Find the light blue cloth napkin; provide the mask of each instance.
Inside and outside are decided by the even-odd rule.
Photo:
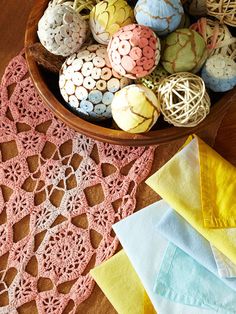
[[[208,270],[216,276],[220,278],[217,267],[210,243],[199,233],[183,218],[175,211],[170,208],[157,225],[157,231],[167,239],[189,255]],[[236,278],[221,278],[222,281],[232,289],[236,291]],[[236,308],[236,302],[235,305]]]
[[[153,204],[113,225],[113,227],[119,239],[135,270],[142,282],[144,287],[148,294],[158,314],[211,314],[216,312],[214,310],[193,307],[173,302],[157,294],[153,289],[156,277],[160,269],[163,258],[169,242],[156,231],[156,225],[160,220],[169,208],[169,206],[164,201],[160,201]]]
[[[158,294],[171,300],[172,301],[198,307],[207,308],[214,310],[218,313],[231,314],[236,313],[236,292],[231,289],[227,286],[217,277],[210,272],[204,267],[198,263],[191,257],[175,245],[170,243],[167,249],[158,275],[156,281],[155,289]]]

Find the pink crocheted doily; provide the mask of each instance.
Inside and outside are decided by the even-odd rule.
[[[53,115],[45,106],[35,90],[29,75],[24,57],[22,53],[11,61],[4,74],[0,88],[0,146],[10,143],[14,143],[17,153],[9,157],[0,155],[0,215],[4,212],[5,220],[0,225],[0,256],[8,256],[6,268],[0,271],[0,294],[8,293],[8,304],[0,307],[0,314],[17,313],[17,308],[28,302],[35,300],[39,314],[61,314],[70,300],[74,301],[75,306],[71,313],[75,313],[75,308],[91,294],[95,284],[88,273],[88,265],[93,258],[96,266],[110,257],[116,250],[118,241],[111,231],[113,223],[133,213],[136,204],[135,197],[138,184],[146,178],[151,168],[154,152],[154,147],[146,148],[124,147],[101,143],[93,140],[75,132],[57,119]],[[97,188],[100,184],[105,198],[98,204],[89,204],[86,192],[91,187]],[[15,226],[27,216],[29,217],[29,229],[22,239],[14,239]],[[41,277],[50,279],[53,285],[51,290],[38,292],[38,281]],[[58,291],[58,285],[70,281],[74,281],[69,293],[62,293]],[[33,274],[27,270],[27,265],[33,257],[37,262],[37,274]],[[100,244],[96,248],[91,241],[91,234],[95,230],[101,237]],[[35,237],[43,231],[47,231],[39,247],[35,249]],[[15,275],[10,285],[6,283],[6,275],[9,269],[15,269]],[[109,175],[105,175],[103,170],[104,164],[110,164],[115,170]],[[75,218],[84,217],[88,221],[85,227],[74,223]],[[46,156],[45,151],[49,144],[54,147],[54,152],[50,157]],[[54,193],[60,194],[60,201],[56,203],[52,201]],[[48,129],[44,133],[39,126],[48,121]],[[62,149],[64,143],[70,143],[71,150],[67,152]],[[92,152],[96,146],[99,160],[94,160]],[[127,174],[120,170],[134,162]],[[10,197],[6,200],[3,193],[6,188],[10,193]],[[19,131],[19,125],[27,125],[24,131]],[[40,202],[37,197],[40,193],[44,195]],[[58,216],[65,219],[55,223]],[[113,206],[118,199],[121,205]],[[27,182],[31,182],[30,187],[26,188]],[[34,166],[29,161],[34,158]],[[68,183],[73,178],[73,186]],[[75,160],[80,160],[79,165]]]

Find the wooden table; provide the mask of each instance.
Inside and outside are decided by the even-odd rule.
[[[24,43],[24,32],[28,15],[34,2],[33,0],[1,0],[0,23],[0,75],[1,77],[7,64],[23,47]],[[233,104],[224,118],[220,128],[219,128],[215,143],[215,149],[236,166],[236,104]],[[91,297],[87,300],[79,307],[78,312],[87,314],[91,313],[98,314],[102,313],[111,314],[116,312],[114,310],[97,286]],[[140,188],[137,197],[137,210],[157,200],[157,196],[144,184]],[[162,161],[158,160],[158,156],[160,156],[160,152],[157,152],[152,172],[155,172],[158,166],[166,161],[170,157],[171,153],[170,145],[162,148]],[[19,312],[25,314],[30,313],[32,314],[37,312],[33,304],[29,304],[22,307]]]

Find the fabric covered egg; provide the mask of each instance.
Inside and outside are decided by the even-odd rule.
[[[160,111],[157,98],[153,92],[145,86],[141,85],[134,85],[136,84],[125,87],[116,93],[111,105],[112,111],[112,116],[116,123],[121,129],[130,133],[141,133],[149,131],[156,122],[160,114]]]
[[[159,85],[162,80],[163,79],[169,75],[167,71],[160,65],[158,65],[151,74],[137,80],[137,84],[141,84],[154,91],[155,95],[157,93]]]
[[[147,26],[151,28],[159,35],[165,35],[172,32],[177,28],[180,23],[183,13],[184,15],[183,7],[180,0],[155,0],[157,1],[149,0],[139,0],[136,5],[134,11],[136,20],[139,24]]]
[[[108,45],[110,39],[112,35],[116,32],[123,26],[130,24],[134,22],[134,14],[132,9],[125,0],[108,0],[106,1],[102,1],[97,4],[93,9],[90,14],[90,27],[95,40],[101,44]]]
[[[120,77],[111,67],[107,54],[106,46],[97,44],[85,47],[77,53],[67,58],[60,71],[59,85],[61,93],[64,99],[69,105],[78,115],[87,120],[97,121],[111,118],[111,108],[110,106],[114,96],[114,93],[118,91],[125,86],[131,83],[130,79]]]
[[[202,36],[192,29],[178,29],[174,32],[168,35],[165,39],[163,43],[162,60],[162,65],[168,72],[172,74],[178,72],[190,72],[197,73],[201,68],[206,60],[207,56],[207,51],[205,42]]]
[[[112,36],[108,46],[108,55],[112,66],[115,71],[121,75],[129,78],[134,79],[146,76],[154,70],[158,63],[160,59],[160,40],[151,29],[145,26],[136,24],[130,24],[132,25],[125,26]]]
[[[50,6],[45,10],[44,14],[40,20],[38,24],[38,31],[37,33],[40,41],[45,48],[52,53],[56,55],[60,55],[66,57],[72,54],[78,50],[86,40],[89,29],[88,24],[85,20],[68,5],[57,5],[55,6]]]
[[[201,75],[207,87],[216,92],[225,92],[235,87],[236,85],[236,63],[230,58],[226,56],[220,55],[212,55],[206,62],[202,70],[202,74]]]

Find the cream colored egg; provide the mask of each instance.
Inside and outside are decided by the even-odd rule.
[[[153,126],[156,122],[160,114],[160,110],[157,98],[153,92],[145,86],[133,84],[125,87],[116,93],[113,99],[111,107],[112,113],[113,118],[116,123],[121,129],[130,133],[141,133],[148,132]]]

